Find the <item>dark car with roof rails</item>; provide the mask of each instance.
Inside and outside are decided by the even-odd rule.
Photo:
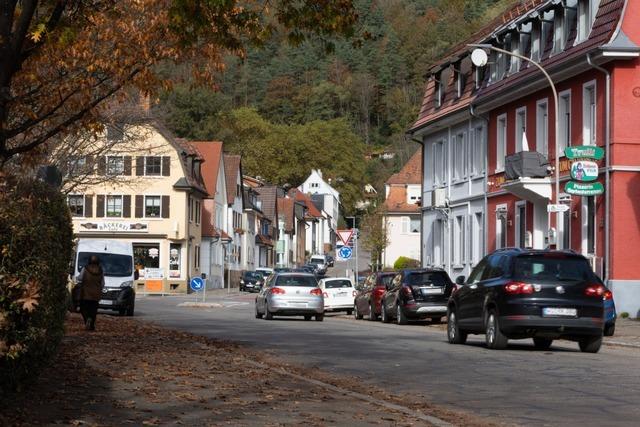
[[[519,339],[532,338],[537,349],[548,349],[556,338],[577,341],[582,352],[596,353],[601,347],[604,323],[604,302],[607,290],[601,280],[593,271],[587,258],[572,251],[548,250],[534,250],[515,248],[504,248],[496,251],[483,258],[466,280],[462,275],[455,282],[460,285],[449,301],[447,334],[450,344],[460,344],[466,341],[468,334],[484,334],[487,347],[494,349],[506,348],[509,339]]]

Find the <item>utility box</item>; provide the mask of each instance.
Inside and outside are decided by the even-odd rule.
[[[431,207],[436,208],[442,208],[446,207],[447,202],[446,201],[446,190],[443,188],[437,188],[432,191],[431,196],[432,194]]]

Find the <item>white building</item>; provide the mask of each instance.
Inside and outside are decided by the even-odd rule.
[[[229,252],[228,267],[231,271],[230,276],[233,284],[239,283],[241,273],[247,260],[243,259],[245,252],[243,245],[245,231],[243,221],[244,208],[243,187],[243,178],[241,168],[241,157],[237,155],[224,154],[225,176],[227,199],[228,204],[227,213],[227,225],[226,230],[233,240],[230,247]]]
[[[422,153],[419,149],[410,159],[399,172],[391,176],[385,185],[385,225],[389,242],[383,253],[383,267],[392,267],[397,259],[402,256],[420,261],[421,229],[421,205]]]
[[[327,253],[335,248],[336,232],[339,215],[340,194],[327,182],[323,178],[321,170],[314,169],[305,181],[298,189],[304,193],[310,195],[315,205],[319,210],[324,212],[326,220],[323,225],[323,229],[317,233],[321,236],[323,248],[323,253]]]

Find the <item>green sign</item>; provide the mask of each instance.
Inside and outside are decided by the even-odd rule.
[[[601,160],[604,156],[604,151],[601,147],[593,146],[574,146],[570,147],[565,147],[565,154],[568,159],[586,159]]]
[[[598,178],[599,168],[596,162],[590,161],[576,161],[571,164],[570,174],[572,179],[583,182],[588,181],[594,181]]]
[[[573,195],[582,196],[595,196],[600,195],[604,193],[604,188],[602,184],[598,182],[590,183],[585,183],[570,181],[565,184],[565,192]]]

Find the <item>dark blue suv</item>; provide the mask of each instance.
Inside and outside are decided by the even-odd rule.
[[[587,258],[572,251],[534,250],[515,248],[507,248],[496,251],[485,257],[472,271],[467,280],[462,276],[457,278],[458,289],[453,294],[448,303],[448,341],[453,344],[465,343],[468,334],[485,334],[487,347],[494,349],[506,348],[508,339],[532,338],[537,348],[548,349],[554,339],[567,339],[577,341],[582,352],[598,352],[602,343],[604,320],[604,300],[607,289],[591,268]]]

